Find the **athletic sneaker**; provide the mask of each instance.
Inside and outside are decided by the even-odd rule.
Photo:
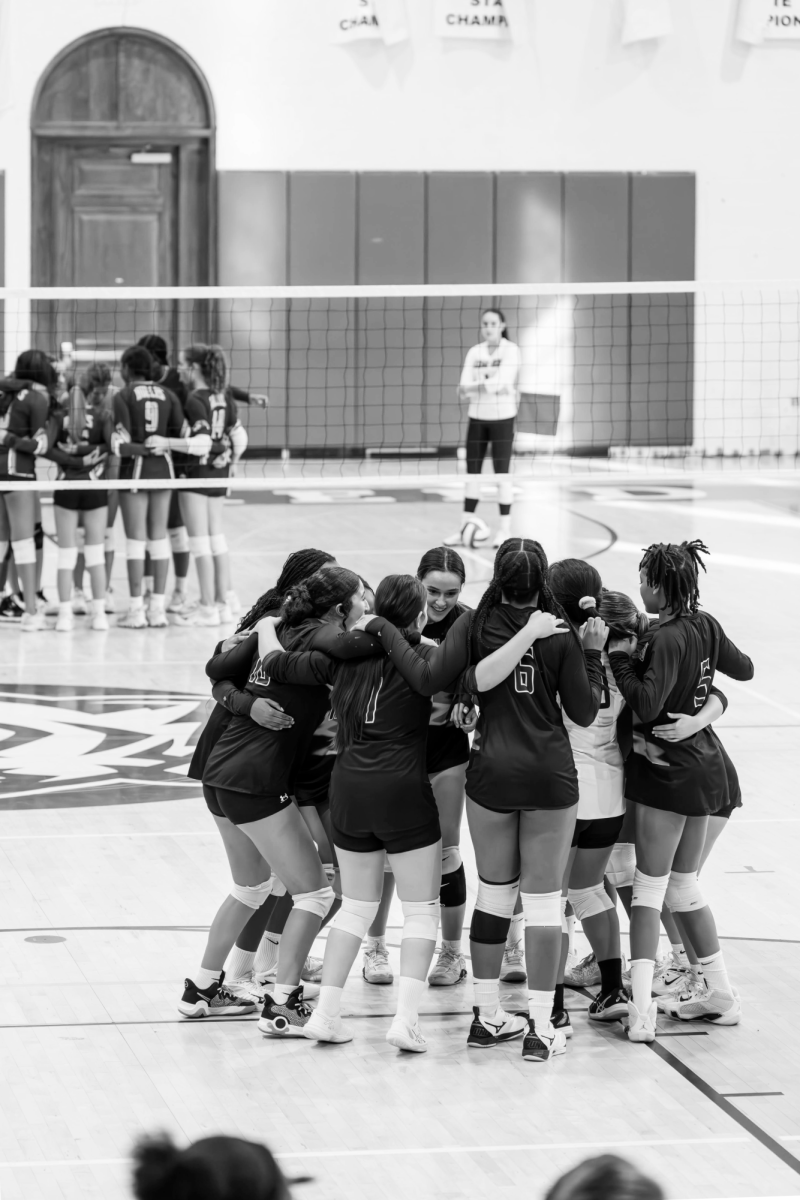
[[[167,613],[181,613],[186,605],[187,598],[185,592],[176,588],[173,592],[168,604],[166,606]]]
[[[106,614],[106,610],[100,610],[93,614],[91,622],[91,629],[95,631],[107,631],[109,628],[109,622]]]
[[[229,980],[227,984],[233,990],[237,984],[247,990],[257,999],[259,1007],[263,1007],[266,997],[269,993],[270,989],[275,983],[275,972],[267,981],[267,977],[258,975],[254,972],[250,972],[249,975],[235,981]],[[307,1001],[316,998],[319,994],[320,988],[319,984],[312,982],[301,982],[303,999]]]
[[[554,1029],[559,1030],[563,1033],[566,1039],[570,1039],[573,1035],[573,1028],[570,1020],[569,1013],[565,1010],[551,1013],[551,1023]]]
[[[738,994],[711,989],[704,983],[678,996],[664,997],[658,1006],[667,1015],[674,1019],[683,1021],[702,1020],[719,1025],[730,1026],[737,1025],[741,1018],[741,1005]]]
[[[230,589],[226,594],[225,601],[231,612],[235,617],[241,613],[241,603],[236,592]]]
[[[72,611],[63,611],[58,614],[55,626],[56,632],[71,632],[74,628],[74,617]]]
[[[656,1021],[657,1017],[657,1004],[653,1001],[646,1013],[641,1013],[632,1001],[628,1001],[627,1007],[629,1022],[626,1028],[628,1040],[637,1043],[650,1043],[655,1040],[657,1029]]]
[[[388,952],[382,943],[365,951],[362,970],[363,977],[368,983],[378,985],[388,985],[393,983],[394,978],[389,959]]]
[[[527,1016],[523,1013],[510,1014],[499,1008],[495,1014],[495,1020],[489,1020],[481,1016],[479,1007],[473,1006],[473,1019],[468,1036],[467,1043],[468,1048],[488,1048],[523,1035],[527,1027]]]
[[[298,985],[284,1002],[276,1003],[270,994],[266,996],[258,1027],[264,1036],[285,1037],[304,1037],[304,1029],[313,1011],[303,998],[303,985]]]
[[[655,970],[651,991],[653,996],[661,996],[673,993],[677,988],[679,992],[685,991],[691,979],[691,970],[681,965],[671,952],[669,956],[665,961],[658,964]]]
[[[239,1016],[254,1012],[258,1006],[252,997],[237,996],[224,985],[224,972],[222,972],[219,982],[212,983],[207,989],[199,989],[190,978],[185,980],[185,989],[181,1000],[178,1005],[178,1011],[185,1017],[193,1019],[211,1016]]]
[[[499,978],[501,982],[523,982],[527,979],[527,975],[523,942],[521,940],[505,947],[503,955],[501,970]]]
[[[7,622],[16,622],[20,621],[25,611],[24,603],[21,597],[11,593],[3,597],[0,603],[0,621]]]
[[[352,1041],[352,1036],[344,1026],[340,1015],[330,1016],[322,1014],[315,1009],[303,1029],[303,1035],[310,1040],[333,1043],[344,1043]]]
[[[147,627],[147,620],[143,607],[135,610],[131,609],[116,621],[117,628],[132,629],[143,629]]]
[[[589,987],[599,985],[601,981],[601,973],[594,953],[591,953],[570,967],[568,963],[565,973],[565,983],[573,987]]]
[[[214,627],[221,625],[219,609],[215,606],[210,606],[198,605],[198,607],[187,614],[178,613],[177,615],[179,624],[187,626]]]
[[[552,1022],[538,1031],[533,1018],[527,1017],[527,1031],[523,1041],[522,1056],[525,1061],[543,1062],[566,1052],[566,1038],[563,1031],[554,1029]]]
[[[116,612],[116,605],[113,588],[110,584],[106,590],[104,600],[104,609],[107,614],[112,614]]]
[[[307,997],[313,994],[308,991],[308,984],[316,984],[321,980],[323,964],[323,960],[309,955],[301,971],[301,980],[306,990]],[[255,982],[267,990],[276,983],[277,961],[275,965],[266,972],[253,974]]]
[[[451,986],[457,984],[465,979],[467,975],[466,962],[463,954],[459,951],[443,946],[440,950],[437,961],[428,977],[428,986]]]
[[[35,603],[37,612],[39,612],[43,615],[46,615],[49,603],[43,590],[36,591],[36,595]]]
[[[396,1015],[386,1035],[387,1042],[399,1049],[415,1053],[423,1053],[427,1051],[429,1045],[420,1030],[417,1022],[411,1025]]]
[[[43,613],[38,611],[32,614],[26,611],[22,615],[20,621],[20,632],[38,632],[46,629],[46,621]]]
[[[82,588],[74,588],[72,596],[72,610],[75,615],[86,615],[88,611],[88,603],[84,592]]]
[[[616,989],[604,995],[599,995],[590,1003],[588,1013],[590,1020],[607,1022],[622,1019],[628,1012],[628,994],[622,989]]]
[[[234,622],[234,615],[229,605],[225,602],[218,602],[216,605],[219,615],[219,620],[220,624],[229,624]]]
[[[168,626],[169,622],[163,606],[155,606],[151,604],[146,607],[146,622],[149,628],[163,628]]]
[[[459,532],[445,538],[443,544],[447,546],[457,546],[461,545],[475,547],[487,543],[492,535],[488,524],[475,514],[467,514],[464,518]]]

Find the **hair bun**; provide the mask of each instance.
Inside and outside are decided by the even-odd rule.
[[[586,610],[597,607],[597,602],[595,597],[591,596],[582,596],[578,602],[578,607],[582,610]]]

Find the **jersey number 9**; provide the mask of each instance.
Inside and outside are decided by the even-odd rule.
[[[157,433],[159,421],[159,405],[157,401],[153,400],[145,400],[144,409],[145,433],[150,434]]]

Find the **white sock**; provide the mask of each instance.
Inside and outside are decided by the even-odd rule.
[[[447,949],[454,953],[459,954],[461,953],[461,937],[457,940],[442,940],[442,950]]]
[[[321,985],[317,1005],[317,1010],[323,1015],[327,1017],[334,1017],[339,1015],[341,1007],[341,1001],[343,992],[343,988],[329,985]]]
[[[92,615],[97,615],[105,612],[105,603],[104,598],[96,599],[92,598],[91,603]]]
[[[256,952],[254,968],[258,975],[272,973],[277,963],[281,935],[267,932],[263,935]]]
[[[374,937],[367,936],[365,942],[365,951],[367,952],[379,949],[386,950],[385,939],[385,934]]]
[[[281,1004],[286,1002],[292,992],[300,985],[299,979],[296,983],[284,984],[274,984],[271,989],[272,996],[276,1004]]]
[[[521,942],[524,936],[524,913],[520,913],[512,916],[508,935],[506,941],[506,947],[509,948],[515,946]]]
[[[635,1006],[640,1013],[645,1014],[649,1011],[652,1001],[652,987],[655,963],[653,959],[637,959],[630,962],[632,999]]]
[[[554,990],[534,990],[528,989],[528,1008],[529,1016],[533,1021],[538,1031],[544,1030],[549,1026],[554,1002]]]
[[[499,533],[503,540],[507,540],[511,535],[511,518],[510,513],[506,515],[501,515],[499,519]]]
[[[165,600],[165,595],[162,593],[152,593],[150,599],[150,605],[155,610],[159,610],[164,608]]]
[[[247,978],[252,971],[256,952],[244,950],[235,945],[231,951],[226,961],[226,976],[231,979],[236,980]]]
[[[72,613],[72,608],[71,601],[59,601],[59,615],[64,615]]]
[[[185,595],[186,583],[186,579],[182,577],[175,577],[174,586],[174,591],[180,595]]]
[[[143,607],[143,596],[131,596],[130,601],[130,608],[132,612],[142,611]]]
[[[399,981],[398,998],[396,1016],[404,1020],[407,1024],[412,1026],[417,1023],[419,1004],[426,987],[426,981],[409,977],[401,976]]]
[[[143,575],[143,588],[145,592],[152,592],[153,588],[154,581],[154,577],[151,575]]]
[[[696,982],[701,983],[704,981],[704,973],[702,965],[699,963],[691,963],[689,964],[692,976]]]
[[[221,970],[210,970],[201,967],[195,974],[193,981],[200,990],[206,990],[214,984],[219,982],[221,975]]]
[[[480,1015],[488,1019],[493,1018],[499,1007],[499,979],[483,979],[473,978],[473,1004],[479,1008]]]
[[[698,956],[705,980],[710,990],[720,991],[728,995],[733,995],[732,989],[724,962],[722,950],[708,956]]]
[[[688,967],[689,963],[687,954],[684,945],[681,943],[677,944],[671,944],[671,948],[674,962],[677,966],[684,969]]]

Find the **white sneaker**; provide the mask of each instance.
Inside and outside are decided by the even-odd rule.
[[[352,1041],[352,1036],[344,1026],[340,1015],[328,1016],[321,1013],[316,1009],[304,1027],[303,1032],[305,1037],[316,1041],[334,1043],[346,1043]]]
[[[601,981],[601,974],[595,954],[591,953],[572,965],[568,963],[565,973],[565,983],[573,987],[589,987],[599,985]]]
[[[467,1044],[468,1048],[489,1048],[522,1035],[527,1028],[528,1022],[527,1015],[522,1013],[510,1014],[499,1007],[491,1020],[482,1016],[478,1006],[473,1006],[473,1021],[468,1035]]]
[[[466,962],[463,953],[444,946],[440,950],[437,961],[428,977],[428,986],[452,986],[459,983],[465,979],[467,975]]]
[[[702,1020],[718,1025],[729,1026],[737,1025],[741,1018],[741,1004],[738,994],[709,989],[706,984],[696,986],[681,995],[662,998],[659,1007],[668,1016],[674,1019],[683,1021]]]
[[[390,963],[387,949],[382,942],[369,949],[365,950],[364,954],[362,972],[364,978],[368,983],[376,985],[388,985],[393,983],[394,978]]]
[[[234,622],[234,616],[230,606],[226,603],[218,602],[215,607],[216,607],[219,615],[219,624],[229,624]]]
[[[402,1018],[396,1015],[386,1035],[387,1042],[399,1049],[415,1053],[423,1053],[427,1051],[428,1045],[419,1028],[418,1022],[411,1026]]]
[[[489,541],[491,534],[490,528],[481,518],[474,514],[469,514],[463,519],[460,531],[444,539],[443,545],[456,546],[460,545],[474,547],[485,544]]]
[[[146,622],[149,627],[154,628],[162,628],[167,627],[169,623],[165,612],[163,606],[156,606],[151,603],[146,610]]]
[[[237,617],[241,612],[241,603],[236,592],[231,590],[226,593],[225,600],[232,614]]]
[[[147,627],[147,620],[143,607],[135,610],[131,609],[117,620],[116,624],[117,628],[132,629],[143,629]]]
[[[20,628],[21,632],[38,632],[46,629],[46,621],[43,613],[38,611],[34,615],[26,611],[22,616],[20,620]]]
[[[82,588],[74,588],[72,598],[72,610],[75,615],[86,615],[88,611],[88,606],[86,597]]]
[[[641,1013],[632,1001],[628,1001],[628,1008],[629,1023],[626,1030],[629,1041],[637,1043],[650,1043],[655,1040],[657,1031],[657,1003],[652,1002],[646,1013]]]
[[[691,970],[681,965],[672,953],[667,961],[658,965],[655,970],[651,991],[653,996],[661,996],[673,993],[677,988],[680,993],[686,990],[691,979]]]
[[[182,613],[188,602],[184,591],[174,588],[171,598],[165,608],[168,613]]]
[[[217,627],[221,624],[219,609],[215,606],[209,606],[199,605],[195,610],[185,615],[181,613],[177,613],[178,623],[184,626]]]
[[[504,950],[501,970],[499,978],[501,982],[524,982],[527,978],[527,972],[525,962],[524,944],[521,940],[506,946]]]
[[[95,611],[92,617],[91,625],[91,629],[95,631],[107,631],[109,628],[108,618],[105,610]]]
[[[109,585],[109,586],[106,590],[104,600],[104,609],[107,614],[112,614],[116,612],[116,605],[113,591],[113,587]]]
[[[56,632],[72,632],[74,628],[74,617],[72,611],[61,611],[58,615],[55,626]]]
[[[523,1040],[522,1057],[525,1061],[543,1062],[566,1052],[566,1036],[561,1030],[556,1030],[550,1022],[540,1030],[537,1030],[534,1020],[528,1016],[527,1021],[527,1032]]]
[[[225,978],[225,987],[236,998],[248,1001],[259,1007],[264,1005],[265,993],[254,981],[252,976],[235,979]]]

